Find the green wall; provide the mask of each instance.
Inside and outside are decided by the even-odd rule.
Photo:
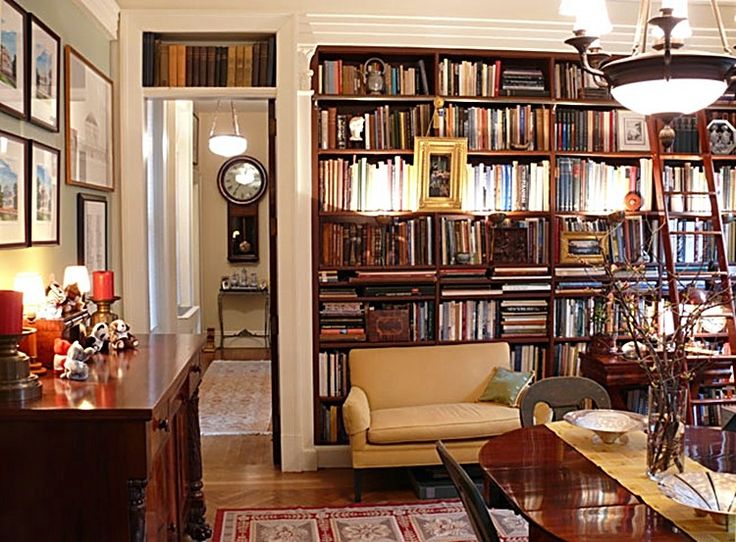
[[[65,184],[64,109],[63,47],[68,44],[72,46],[106,74],[111,75],[111,44],[107,35],[91,16],[71,0],[15,0],[22,8],[38,17],[61,38],[60,130],[57,134],[0,112],[0,129],[30,139],[35,140],[60,150],[60,242],[58,246],[17,249],[0,249],[0,289],[11,288],[15,274],[21,271],[36,271],[41,273],[46,283],[50,274],[54,274],[57,280],[62,281],[64,266],[76,264],[77,254],[76,200],[79,189]],[[119,235],[111,235],[110,230],[117,221],[113,219],[113,201],[116,193],[108,194],[108,265],[112,266],[116,252],[113,240],[118,243]],[[104,192],[92,190],[94,194],[104,195]],[[116,281],[119,285],[119,278],[116,272]]]

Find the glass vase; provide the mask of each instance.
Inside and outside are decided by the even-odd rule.
[[[661,385],[648,387],[647,474],[650,479],[657,480],[670,473],[681,473],[684,469],[684,439],[688,394],[688,386],[679,384],[672,386]]]

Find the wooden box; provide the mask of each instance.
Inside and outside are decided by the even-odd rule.
[[[53,368],[54,351],[53,351],[55,339],[62,338],[72,342],[80,339],[81,335],[80,324],[84,322],[89,316],[86,310],[85,310],[56,319],[39,319],[26,324],[30,327],[37,329],[36,339],[37,345],[37,361],[41,363],[47,368]]]
[[[409,331],[409,309],[369,309],[367,317],[367,333],[369,341],[382,342],[397,342],[410,340]]]

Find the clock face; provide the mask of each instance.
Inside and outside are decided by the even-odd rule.
[[[256,202],[264,193],[267,185],[267,176],[263,165],[253,158],[245,156],[238,156],[230,159],[222,165],[218,174],[218,187],[223,196],[232,203],[242,205]]]

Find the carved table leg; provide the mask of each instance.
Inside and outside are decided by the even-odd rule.
[[[130,542],[145,542],[145,519],[146,497],[145,492],[147,484],[147,479],[132,479],[127,481],[128,489],[129,523]]]
[[[188,429],[188,465],[189,469],[188,476],[188,494],[189,514],[187,522],[186,532],[194,541],[201,541],[209,539],[212,534],[212,530],[205,520],[206,508],[203,495],[201,448],[198,405],[199,397],[199,389],[197,389],[188,402],[187,407]]]

